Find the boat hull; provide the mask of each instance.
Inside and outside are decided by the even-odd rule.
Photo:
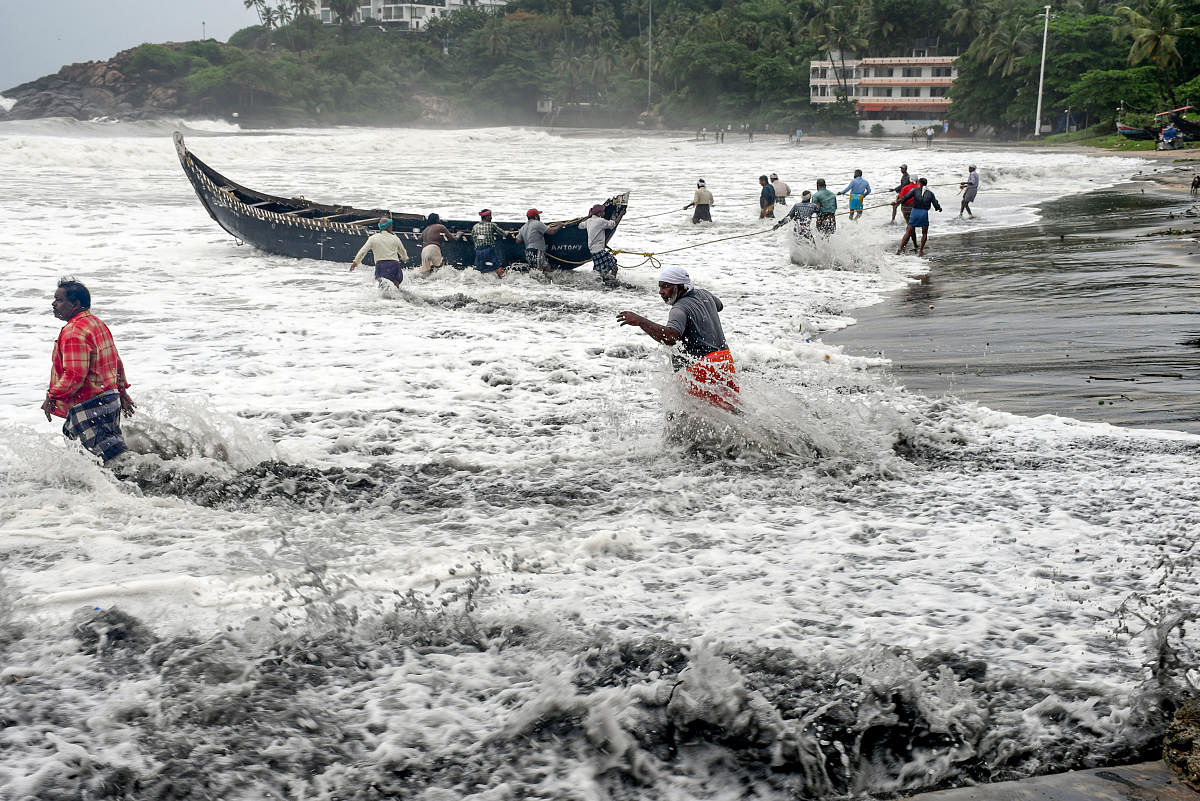
[[[300,198],[288,198],[262,193],[229,181],[187,150],[181,133],[174,133],[175,148],[184,172],[210,216],[233,237],[266,252],[287,257],[351,263],[368,236],[378,229],[378,220],[390,217],[394,222],[393,230],[402,242],[410,263],[419,264],[422,249],[421,232],[427,223],[425,214],[394,213],[386,209],[364,209],[316,203]],[[583,217],[565,221],[566,225],[557,234],[547,235],[547,259],[553,268],[570,269],[590,262],[586,232],[577,226]],[[475,249],[469,237],[461,241],[449,241],[441,245],[444,264],[462,268],[474,265]],[[496,243],[505,264],[525,263],[524,248],[515,239],[506,237]],[[604,202],[606,218],[611,219],[626,209],[628,191]],[[441,220],[452,232],[469,231],[477,220]],[[505,232],[515,232],[524,222],[496,222]],[[363,263],[373,264],[369,251]]]

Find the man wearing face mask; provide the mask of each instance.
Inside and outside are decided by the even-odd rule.
[[[659,295],[671,307],[666,325],[659,325],[632,311],[623,311],[616,316],[620,324],[639,327],[654,340],[669,346],[682,342],[684,354],[672,355],[675,371],[683,370],[688,394],[731,412],[739,392],[735,366],[724,335],[719,316],[724,304],[707,290],[695,288],[687,271],[679,267],[667,267],[660,272],[658,285]]]

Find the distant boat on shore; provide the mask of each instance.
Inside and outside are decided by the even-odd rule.
[[[173,137],[176,151],[184,172],[210,216],[232,236],[266,252],[285,256],[350,263],[368,236],[377,230],[379,221],[390,217],[411,261],[419,263],[422,248],[421,233],[426,224],[426,214],[395,213],[385,209],[364,209],[311,202],[302,197],[288,198],[258,192],[230,181],[187,150],[182,134],[176,131]],[[570,219],[558,233],[546,236],[548,262],[557,269],[572,269],[591,260],[585,231],[572,224],[585,218]],[[464,268],[474,264],[475,248],[468,235],[463,241],[449,241],[441,246],[445,264]],[[525,262],[524,246],[507,236],[497,243],[506,264]],[[612,219],[627,207],[628,191],[603,201],[605,218]],[[468,232],[477,220],[441,220],[453,232]],[[516,231],[524,222],[496,222],[504,231]],[[373,264],[370,253],[363,263]],[[605,233],[610,238],[615,228]]]

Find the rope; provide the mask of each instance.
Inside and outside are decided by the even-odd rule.
[[[626,269],[636,268],[648,263],[657,269],[661,267],[660,256],[723,241],[754,236],[770,232],[775,229],[769,228],[718,238],[658,252],[642,252],[619,249],[609,249],[614,255],[621,254],[635,255],[643,257],[643,261]]]
[[[620,254],[638,256],[642,257],[642,261],[636,264],[627,266],[621,265],[622,269],[632,269],[649,264],[655,269],[661,268],[662,264],[660,256],[730,240],[749,237],[771,232],[778,230],[773,226],[758,230],[719,238],[696,243],[658,252],[648,252],[606,248],[615,256]],[[863,212],[874,209],[892,207],[892,202],[888,201],[853,211]],[[677,213],[676,208],[666,211],[640,217],[646,219],[672,213]],[[563,259],[557,259],[563,263],[577,266],[588,263],[591,259],[576,262]],[[835,212],[835,216],[842,216],[850,214],[852,210]],[[936,186],[953,186],[953,184],[940,184]]]

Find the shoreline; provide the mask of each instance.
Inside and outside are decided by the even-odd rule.
[[[932,397],[951,396],[1031,418],[1047,414],[1135,429],[1160,429],[1200,435],[1200,359],[1200,323],[1185,305],[1187,279],[1200,264],[1200,212],[1188,191],[1194,169],[1185,163],[1128,176],[1118,184],[1039,205],[1037,223],[1010,230],[947,231],[945,225],[932,228],[927,278],[889,295],[883,302],[854,310],[855,323],[824,338],[849,354],[888,359],[887,370],[909,390]]]

